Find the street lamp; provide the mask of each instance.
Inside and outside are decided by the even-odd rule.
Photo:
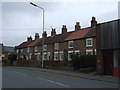
[[[42,42],[42,67],[43,69],[44,60],[44,56],[43,58],[44,54],[44,11],[45,13],[44,8],[41,7],[31,2],[30,3],[30,4],[43,10],[43,29]]]

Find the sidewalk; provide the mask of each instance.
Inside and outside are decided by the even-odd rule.
[[[76,71],[72,72],[68,71],[57,70],[49,69],[41,68],[37,68],[23,67],[16,67],[18,68],[30,70],[35,70],[45,72],[58,74],[63,75],[74,77],[78,77],[84,79],[95,80],[105,82],[118,84],[118,80],[120,84],[120,78],[109,76],[104,76],[106,75],[101,76],[97,75],[85,74],[78,72],[74,72]]]

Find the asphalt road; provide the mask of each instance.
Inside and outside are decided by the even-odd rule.
[[[76,77],[73,77],[62,75],[51,73],[39,71],[33,70],[27,70],[14,67],[4,67],[2,70],[2,88],[118,88],[118,85],[117,84],[104,82],[93,80],[84,79]]]

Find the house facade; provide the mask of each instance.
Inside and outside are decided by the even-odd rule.
[[[70,55],[71,53],[75,53],[79,55],[96,55],[96,32],[94,27],[97,23],[97,22],[95,18],[96,17],[92,17],[91,24],[91,26],[86,28],[81,28],[80,23],[78,22],[76,22],[75,29],[74,31],[68,32],[67,30],[67,26],[65,25],[63,25],[61,31],[63,33],[59,34],[56,34],[56,30],[52,28],[51,35],[52,36],[47,36],[47,32],[45,32],[43,33],[44,39],[44,67],[45,65],[47,66],[49,61],[50,64],[54,66],[59,64],[58,63],[64,62],[65,60],[69,61],[71,60]],[[33,40],[32,41],[32,37],[28,37],[26,42],[24,42],[19,45],[15,47],[15,52],[17,55],[17,59],[24,59],[29,60],[34,64],[36,64],[41,65],[42,55],[42,38],[39,38],[39,34],[37,33],[35,35],[35,39]]]

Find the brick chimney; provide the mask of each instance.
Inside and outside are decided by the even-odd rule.
[[[52,28],[51,35],[52,36],[56,35],[56,30]]]
[[[62,34],[66,33],[67,31],[66,25],[63,25],[62,30]]]
[[[43,34],[44,38],[47,37],[47,34],[45,30]]]
[[[79,22],[76,22],[75,29],[75,31],[80,30],[81,27]]]
[[[93,27],[97,25],[97,22],[95,17],[92,17],[91,23],[91,27]]]
[[[35,40],[39,38],[39,33],[35,33]]]
[[[27,42],[28,42],[32,41],[32,37],[30,36],[31,37],[27,37]]]

